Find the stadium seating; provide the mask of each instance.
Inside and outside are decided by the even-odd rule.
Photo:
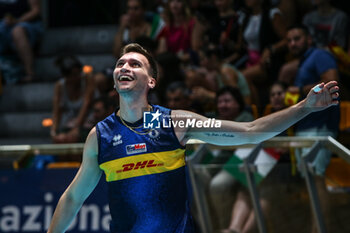
[[[54,62],[55,58],[60,55],[71,54],[76,55],[84,64],[93,66],[96,72],[101,71],[105,68],[114,65],[115,59],[112,55],[112,45],[114,36],[117,30],[117,26],[109,25],[107,26],[97,26],[66,28],[52,29],[47,29],[38,50],[34,65],[36,74],[36,79],[34,83],[19,85],[6,85],[2,87],[2,93],[0,96],[0,124],[2,127],[0,131],[0,145],[23,144],[34,144],[51,143],[49,132],[49,128],[42,126],[42,121],[46,118],[51,118],[53,92],[55,83],[60,77],[59,70],[55,67]]]

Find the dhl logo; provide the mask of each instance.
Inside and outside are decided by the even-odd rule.
[[[122,165],[123,169],[119,170],[116,171],[116,173],[126,172],[128,171],[141,169],[155,167],[164,166],[164,163],[154,163],[154,160],[144,160],[146,161],[142,161],[135,163],[130,163]]]
[[[114,160],[108,161],[100,165],[100,168],[105,172],[106,176],[106,181],[111,182],[125,179],[153,174],[161,173],[171,171],[179,168],[185,166],[185,158],[184,149],[178,149],[171,151],[148,153],[138,155],[128,156]],[[142,142],[137,147],[143,147]],[[137,144],[129,145],[134,148]]]

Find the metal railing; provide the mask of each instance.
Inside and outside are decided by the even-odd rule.
[[[198,210],[200,228],[203,233],[210,233],[212,228],[210,221],[209,213],[205,203],[201,188],[198,183],[194,174],[194,168],[201,160],[207,150],[217,149],[226,150],[231,150],[239,148],[245,148],[249,147],[254,148],[248,156],[244,160],[241,169],[245,174],[256,217],[258,228],[260,233],[266,233],[267,231],[263,215],[259,201],[259,196],[256,183],[254,177],[254,173],[257,168],[254,163],[261,148],[270,147],[284,147],[298,149],[307,148],[311,148],[311,150],[302,156],[300,163],[300,169],[306,182],[307,189],[310,199],[313,215],[315,219],[317,229],[319,233],[326,233],[326,228],[321,213],[320,204],[314,178],[314,169],[312,163],[314,160],[318,151],[322,148],[326,148],[333,153],[346,161],[350,164],[350,150],[331,137],[276,137],[257,145],[227,146],[219,146],[207,144],[201,141],[196,140],[192,140],[187,143],[187,146],[194,149],[194,152],[188,160],[188,164],[195,202]]]

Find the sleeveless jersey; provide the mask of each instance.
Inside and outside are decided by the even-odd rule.
[[[99,148],[98,161],[100,168],[104,171],[108,185],[110,211],[112,216],[111,227],[111,232],[119,233],[134,232],[150,233],[161,232],[195,232],[189,207],[186,178],[185,151],[179,142],[172,127],[164,127],[162,123],[160,128],[151,129],[144,134],[137,134],[124,125],[120,118],[114,113],[96,125]],[[159,106],[153,105],[153,112],[160,111],[159,122],[169,122],[170,116],[170,110]],[[143,118],[139,121],[128,125],[141,132],[146,132],[142,127],[143,123]]]

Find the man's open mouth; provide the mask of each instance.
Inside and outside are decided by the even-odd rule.
[[[125,75],[120,75],[122,76],[119,76],[118,80],[121,81],[132,81],[135,79],[133,77]]]

